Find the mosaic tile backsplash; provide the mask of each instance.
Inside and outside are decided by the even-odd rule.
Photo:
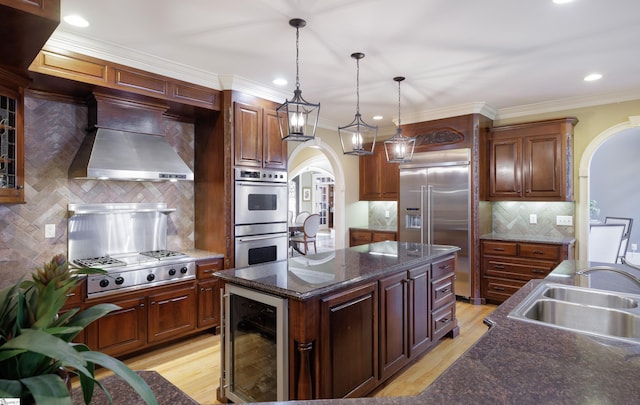
[[[397,202],[393,201],[373,201],[369,203],[369,227],[396,229],[397,227]]]
[[[13,282],[50,259],[57,253],[67,253],[67,203],[149,202],[163,202],[177,210],[168,217],[167,248],[174,250],[194,249],[194,227],[193,182],[141,182],[78,180],[68,178],[68,169],[84,136],[84,131],[88,122],[88,107],[44,99],[27,95],[25,99],[25,204],[0,204],[0,288]],[[194,126],[190,124],[166,119],[164,123],[165,137],[188,165],[193,169]],[[45,224],[54,224],[56,228],[55,238],[44,239]]]

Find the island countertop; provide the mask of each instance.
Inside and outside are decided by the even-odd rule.
[[[288,298],[303,300],[378,277],[386,273],[401,271],[457,252],[459,248],[454,246],[440,245],[428,245],[406,242],[384,241],[375,243],[304,256],[292,257],[286,260],[255,265],[249,267],[217,271],[215,275],[226,281]]]

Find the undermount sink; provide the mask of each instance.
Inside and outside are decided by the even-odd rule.
[[[545,282],[538,286],[509,314],[509,318],[551,327],[603,337],[619,339],[636,343],[640,343],[640,310],[638,306],[640,295],[636,295],[590,289]]]

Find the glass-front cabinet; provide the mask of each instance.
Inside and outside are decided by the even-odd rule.
[[[22,98],[20,92],[16,91],[0,86],[0,203],[24,203],[24,165],[23,136],[22,132],[23,126],[23,119],[21,105],[20,105]]]

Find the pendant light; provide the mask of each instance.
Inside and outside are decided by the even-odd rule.
[[[298,141],[303,142],[309,140],[314,139],[317,126],[320,107],[320,103],[316,104],[310,103],[303,99],[301,95],[299,76],[299,29],[306,26],[306,20],[295,18],[289,21],[289,25],[296,28],[296,87],[293,98],[286,101],[276,109],[278,122],[280,126],[281,136],[283,141]]]
[[[357,52],[350,54],[352,58],[356,59],[357,70],[356,91],[356,112],[354,120],[350,124],[338,128],[339,136],[344,154],[357,156],[366,155],[372,155],[375,145],[378,129],[378,127],[369,125],[362,120],[359,108],[359,60],[365,57],[364,53]],[[370,148],[365,148],[362,142],[367,142],[372,140]]]
[[[389,139],[384,141],[385,151],[386,151],[387,161],[393,163],[403,163],[410,162],[413,156],[415,144],[415,138],[406,137],[402,135],[400,108],[400,83],[405,80],[405,77],[395,77],[392,79],[398,83],[398,119],[397,132]]]

